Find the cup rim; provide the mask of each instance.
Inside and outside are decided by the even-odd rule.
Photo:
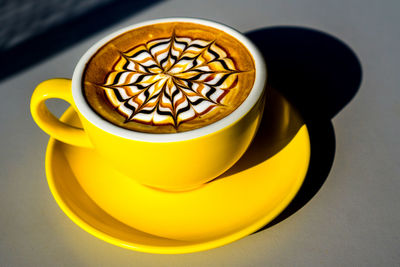
[[[87,50],[80,59],[74,70],[72,78],[72,94],[76,107],[83,117],[95,126],[113,135],[132,140],[151,142],[170,142],[183,141],[197,138],[217,132],[233,124],[248,113],[261,97],[266,84],[267,74],[266,66],[262,55],[258,48],[246,37],[243,34],[229,26],[213,21],[199,18],[179,17],[154,19],[134,24],[113,32],[98,41]],[[97,51],[109,41],[126,32],[140,27],[167,22],[190,22],[207,26],[221,30],[235,38],[245,46],[254,60],[255,68],[255,78],[253,86],[248,96],[235,110],[225,117],[215,122],[197,129],[175,133],[150,133],[134,131],[120,127],[106,120],[96,113],[89,105],[84,96],[82,85],[83,74],[87,63]]]

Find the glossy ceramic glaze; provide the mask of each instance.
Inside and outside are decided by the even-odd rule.
[[[103,240],[122,247],[145,252],[170,254],[194,252],[214,248],[235,241],[257,230],[275,218],[292,200],[301,186],[308,167],[310,152],[309,134],[306,127],[288,102],[281,97],[275,98],[276,110],[271,112],[277,117],[272,128],[263,129],[263,136],[267,136],[276,145],[270,146],[269,141],[258,137],[240,161],[222,176],[192,191],[173,193],[150,188],[142,185],[102,163],[103,159],[91,149],[67,145],[51,138],[48,146],[46,160],[46,170],[49,186],[55,198],[62,209],[72,220],[85,230]],[[63,117],[63,121],[79,126],[79,120],[71,108]]]
[[[255,135],[261,119],[264,106],[264,91],[266,83],[267,74],[264,60],[257,48],[244,36],[235,30],[227,26],[207,20],[187,18],[170,18],[155,20],[141,23],[122,29],[104,38],[90,48],[82,57],[76,66],[72,80],[64,79],[54,79],[43,82],[37,86],[32,96],[31,103],[31,113],[36,123],[46,132],[53,137],[66,143],[78,146],[93,148],[108,161],[103,163],[109,165],[122,173],[135,179],[145,185],[172,191],[181,191],[188,190],[198,187],[220,175],[232,166],[244,153]],[[160,134],[136,132],[119,127],[103,119],[92,110],[84,98],[82,91],[82,74],[89,59],[100,47],[116,36],[136,27],[170,21],[192,22],[202,24],[222,30],[239,40],[249,51],[253,58],[256,71],[254,84],[250,93],[241,105],[230,114],[218,121],[198,129],[189,131],[169,134]],[[45,104],[45,100],[50,98],[59,98],[69,102],[79,115],[83,128],[71,127],[61,122],[50,113]]]

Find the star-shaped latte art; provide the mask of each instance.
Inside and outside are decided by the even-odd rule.
[[[226,94],[238,84],[238,71],[233,60],[229,56],[225,50],[212,41],[173,36],[173,37],[153,40],[122,53],[120,58],[106,78],[106,83],[102,85],[107,98],[117,111],[126,118],[126,122],[132,121],[154,125],[171,125],[176,128],[182,123],[193,119],[209,112],[218,106],[223,105],[222,101]]]

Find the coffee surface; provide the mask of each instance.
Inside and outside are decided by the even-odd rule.
[[[88,62],[83,75],[83,92],[88,103],[95,112],[105,119],[118,126],[135,131],[154,133],[170,133],[186,131],[206,126],[227,116],[243,102],[251,91],[255,77],[254,61],[247,49],[237,39],[218,29],[198,24],[186,22],[162,23],[137,28],[118,36],[101,47]]]

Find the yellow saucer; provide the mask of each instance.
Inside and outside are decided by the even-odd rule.
[[[253,143],[240,161],[225,174],[197,189],[179,193],[165,192],[140,185],[133,179],[122,175],[110,168],[93,150],[71,146],[50,138],[46,155],[46,170],[49,187],[56,201],[69,218],[86,231],[103,240],[121,247],[144,252],[170,254],[195,252],[209,249],[224,245],[246,236],[261,228],[277,216],[292,200],[300,188],[307,172],[310,154],[310,143],[307,129],[297,111],[276,91],[271,90],[267,106],[260,129]],[[79,122],[74,111],[69,108],[62,117],[63,121],[79,126]],[[135,166],[132,161],[133,171]]]

